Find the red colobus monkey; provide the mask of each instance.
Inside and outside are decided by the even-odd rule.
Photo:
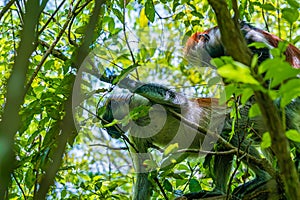
[[[221,132],[221,136],[228,136],[228,133],[232,131],[232,121],[229,114],[222,112],[222,108],[212,109],[215,101],[202,98],[196,99],[188,99],[182,94],[173,91],[163,86],[156,84],[145,84],[128,79],[123,79],[118,85],[131,91],[127,94],[113,95],[109,97],[105,105],[106,110],[102,114],[103,124],[111,123],[115,119],[122,119],[127,116],[130,110],[142,106],[152,106],[157,104],[161,107],[155,107],[146,115],[138,119],[133,120],[137,126],[125,126],[121,123],[106,127],[108,134],[115,138],[120,138],[124,132],[130,133],[131,137],[131,141],[135,147],[131,152],[142,153],[134,157],[137,174],[133,198],[135,200],[147,200],[151,198],[151,190],[152,184],[148,179],[148,173],[144,164],[145,160],[150,159],[150,155],[147,154],[149,148],[157,146],[164,148],[172,142],[178,143],[179,149],[181,147],[194,149],[201,148],[202,143],[210,130],[216,130]],[[217,26],[201,33],[196,33],[190,37],[186,44],[185,53],[188,59],[192,62],[198,64],[209,59],[226,55],[221,40],[221,35]],[[232,166],[233,154],[228,155],[216,155],[213,160],[214,165],[211,171],[214,176],[215,190],[210,193],[196,193],[184,195],[189,199],[202,197],[202,195],[213,195],[227,192],[227,184]],[[262,49],[256,49],[251,47],[253,52],[259,54],[259,63],[270,57],[269,49],[277,46],[280,39],[267,32],[256,28],[242,21],[241,29],[248,44],[255,42],[261,42],[265,43],[267,47]],[[241,196],[252,190],[270,178],[269,174],[254,163],[248,162],[247,157],[243,156],[243,160],[255,173],[256,179],[247,183],[233,192]],[[239,132],[246,132],[250,126],[256,133],[263,133],[266,131],[264,126],[260,123],[262,119],[249,119],[248,116],[250,105],[242,108],[241,116],[239,123],[246,129]],[[299,124],[300,98],[286,107],[286,114],[287,128],[300,130]],[[240,146],[242,151],[246,151],[254,157],[259,158],[259,153],[249,140],[244,140],[241,145],[236,133],[230,142],[234,147]],[[287,61],[296,68],[300,68],[300,52],[294,45],[289,45],[285,53]],[[219,121],[222,117],[218,116],[225,116],[225,123]],[[163,123],[162,128],[158,130],[154,129]],[[154,135],[148,134],[153,129]],[[162,106],[166,112],[160,111]],[[244,190],[240,194],[238,189]],[[222,150],[221,146],[218,150]]]
[[[185,54],[188,60],[193,64],[199,65],[199,61],[202,62],[209,62],[209,57],[214,58],[226,55],[224,47],[221,41],[221,36],[220,31],[218,27],[213,27],[213,28],[206,30],[202,32],[196,32],[187,40],[185,50]],[[241,31],[244,36],[248,45],[254,42],[260,42],[264,43],[267,47],[258,49],[251,47],[250,48],[251,51],[259,56],[259,63],[271,57],[269,49],[276,48],[278,44],[282,40],[276,36],[270,33],[263,30],[257,28],[245,22],[241,22],[240,27]],[[288,62],[295,68],[300,68],[300,50],[293,45],[289,44],[285,52],[286,60]]]
[[[221,34],[219,29],[217,26],[210,29],[206,30],[202,32],[196,32],[187,40],[184,52],[187,59],[191,64],[198,66],[209,66],[214,67],[209,64],[211,58],[215,58],[223,56],[226,56],[226,52],[221,40]],[[280,38],[268,32],[255,27],[245,22],[240,22],[240,29],[248,45],[255,42],[259,42],[264,43],[266,47],[262,48],[249,47],[253,54],[258,54],[258,63],[260,63],[267,59],[272,57],[270,49],[278,47],[279,42],[282,41]],[[299,96],[291,102],[285,109],[287,129],[295,129],[300,131],[300,96]],[[292,44],[288,44],[285,53],[286,61],[295,68],[300,69],[300,50]],[[296,164],[299,169],[299,144],[293,144],[297,146],[296,155]],[[231,44],[234,45],[234,42]]]

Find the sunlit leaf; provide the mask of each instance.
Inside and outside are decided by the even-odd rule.
[[[256,103],[252,105],[249,111],[249,116],[250,118],[255,117],[261,115],[260,109],[257,103]]]
[[[287,137],[287,138],[295,142],[300,142],[300,133],[296,130],[289,130],[285,133]]]
[[[241,100],[242,104],[244,104],[248,101],[251,96],[253,96],[254,93],[252,89],[250,88],[245,88],[242,93],[241,98],[242,96]]]
[[[299,17],[299,13],[297,9],[287,8],[283,8],[282,10],[283,18],[287,20],[290,24],[294,23]]]
[[[264,133],[262,137],[261,148],[263,149],[267,148],[271,146],[271,138],[269,133],[267,132],[265,133]]]
[[[223,77],[229,80],[232,80],[236,82],[248,83],[250,84],[259,85],[258,81],[253,78],[253,76],[251,76],[250,70],[248,67],[240,65],[241,64],[237,65],[228,64],[224,65],[218,69],[218,73]]]
[[[164,156],[166,156],[178,150],[179,146],[178,147],[178,143],[173,143],[175,144],[170,144],[164,151]]]
[[[148,19],[145,13],[145,8],[142,8],[141,12],[140,13],[139,23],[142,29],[143,28],[148,26]]]
[[[299,8],[300,6],[299,2],[295,0],[287,0],[288,4],[293,7],[295,8]]]
[[[259,68],[259,73],[266,73],[264,77],[264,80],[271,80],[271,87],[274,87],[282,83],[286,80],[290,78],[296,77],[299,73],[300,72],[299,69],[292,68],[288,63],[279,58],[275,58],[273,59],[268,59],[261,64]]]
[[[300,83],[300,79],[292,79],[283,84],[280,88],[279,92],[282,96],[281,101],[281,107],[285,107],[287,105],[295,98],[300,96],[300,86],[299,88]]]
[[[138,64],[133,64],[135,65],[132,65],[127,68],[122,70],[120,74],[121,75],[119,75],[113,80],[113,84],[116,84],[120,81],[124,79],[127,75],[138,67]]]

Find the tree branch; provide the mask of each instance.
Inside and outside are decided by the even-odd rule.
[[[265,124],[271,136],[272,144],[272,148],[275,154],[278,161],[279,168],[285,185],[285,190],[286,194],[289,199],[300,199],[300,185],[298,175],[294,165],[290,156],[290,151],[289,144],[285,136],[285,132],[277,110],[270,96],[266,93],[259,91],[255,91],[255,95],[256,99],[261,111]],[[251,62],[251,55],[250,51],[247,47],[240,30],[236,24],[232,21],[226,2],[223,0],[209,0],[210,5],[212,6],[216,14],[217,19],[221,34],[222,41],[225,47],[227,54],[231,56],[236,60],[249,66]],[[253,71],[254,76],[259,80],[263,79],[257,74],[257,69]]]
[[[37,65],[35,70],[33,74],[30,79],[26,85],[25,90],[26,92],[26,94],[29,89],[31,85],[41,68],[44,63],[48,57],[53,51],[55,47],[64,33],[70,21],[71,15],[72,14],[71,9],[68,14],[67,20],[66,21],[58,35],[55,40],[47,50],[44,54],[41,60],[38,65]]]
[[[69,96],[68,96],[64,106],[65,110],[65,115],[62,121],[58,122],[59,123],[61,132],[56,140],[56,148],[52,148],[52,158],[51,158],[53,162],[48,164],[46,167],[46,173],[43,178],[41,182],[40,187],[37,193],[33,198],[37,200],[41,199],[45,199],[47,193],[51,184],[53,184],[56,174],[60,166],[61,166],[63,154],[64,154],[67,143],[71,136],[77,132],[75,126],[73,119],[72,112],[72,98],[73,84],[75,81],[75,76],[71,82],[69,86]],[[73,63],[75,68],[78,69],[89,52],[89,47],[92,43],[94,39],[93,35],[96,28],[101,15],[101,8],[105,1],[99,0],[101,1],[95,1],[95,5],[93,9],[93,12],[90,18],[88,23],[86,32],[85,32],[82,44],[79,48],[78,52],[74,53],[75,55],[75,59]]]
[[[4,15],[9,9],[16,0],[11,0],[11,1],[7,3],[3,9],[1,10],[0,15],[0,22],[1,20]]]
[[[236,60],[246,65],[250,66],[251,60],[251,52],[247,47],[246,43],[243,37],[242,38],[242,34],[239,30],[239,24],[235,24],[233,21],[229,11],[227,3],[223,0],[208,0],[208,1],[213,8],[214,11],[216,15],[218,24],[221,34],[221,39],[223,44],[225,48],[225,52],[226,54],[231,56]],[[233,46],[233,42],[234,40],[234,44]]]
[[[64,55],[61,51],[53,48],[51,51],[51,55],[52,55],[57,58],[63,61],[69,60],[68,59],[68,57]],[[47,47],[45,48],[51,49],[50,47],[52,46],[48,43],[42,40],[38,40],[38,43],[44,47]]]
[[[12,72],[7,84],[7,88],[6,101],[2,117],[2,121],[0,121],[0,144],[1,148],[0,157],[0,175],[1,179],[0,190],[0,199],[6,199],[7,192],[11,178],[11,174],[14,169],[15,158],[14,153],[14,138],[16,133],[17,133],[21,123],[19,113],[20,107],[23,103],[25,93],[24,86],[26,79],[26,75],[28,68],[29,63],[29,59],[31,55],[35,48],[33,44],[37,41],[36,34],[36,27],[38,23],[39,17],[41,12],[44,8],[43,6],[39,5],[39,1],[30,0],[26,2],[26,11],[24,21],[24,27],[21,33],[21,39],[15,60]]]

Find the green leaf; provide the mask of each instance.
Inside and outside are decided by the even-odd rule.
[[[127,68],[122,70],[120,74],[121,75],[119,75],[113,80],[113,84],[117,84],[119,81],[124,79],[128,74],[134,70],[140,65],[137,64],[133,64],[135,65],[132,65]]]
[[[121,13],[122,12],[117,9],[113,8],[112,10],[113,12],[121,22],[121,23],[125,23],[124,22],[123,14]]]
[[[264,75],[264,80],[271,80],[271,85],[270,83],[271,88],[277,86],[282,83],[286,80],[292,78],[294,78],[299,74],[300,70],[291,67],[290,64],[280,58],[276,58],[272,59],[268,59],[262,63],[259,67],[259,73],[261,74],[266,72],[265,77]]]
[[[145,167],[146,165],[146,169],[149,170],[154,169],[158,167],[157,163],[153,160],[152,159],[148,159],[144,161],[143,164]]]
[[[252,89],[250,88],[245,88],[242,93],[241,103],[244,105],[248,100],[251,96],[253,96],[254,93]]]
[[[292,100],[293,99],[299,96],[300,96],[300,79],[292,79],[283,84],[280,88],[279,93],[280,94],[282,95],[281,102],[281,106],[282,108],[289,104]]]
[[[233,84],[229,84],[225,86],[225,96],[226,100],[229,100],[232,96],[235,92],[236,94],[237,87],[236,85],[232,83]]]
[[[300,133],[296,130],[287,130],[289,131],[285,131],[287,132],[285,133],[287,138],[295,142],[300,142]]]
[[[58,123],[55,123],[50,129],[45,136],[43,142],[43,146],[45,147],[49,147],[47,146],[52,145],[59,133],[60,128]]]
[[[189,171],[189,169],[187,165],[183,164],[179,164],[177,168],[178,170],[185,171]]]
[[[258,81],[254,79],[251,75],[250,70],[247,66],[245,66],[240,63],[235,62],[234,61],[235,65],[231,64],[226,64],[221,67],[218,69],[218,73],[223,77],[229,80],[232,80],[236,82],[247,83],[255,85],[259,85]]]
[[[186,179],[176,179],[176,187],[177,187],[185,185],[188,180]]]
[[[118,186],[118,184],[114,183],[115,182],[110,182],[110,185],[108,187],[110,192],[111,190],[111,192],[114,191]]]
[[[148,25],[148,19],[145,13],[145,8],[142,8],[141,13],[140,11],[139,23],[142,28],[149,26]]]
[[[287,20],[290,24],[294,23],[299,17],[299,13],[297,9],[291,8],[285,8],[281,10],[283,11],[282,12],[283,16],[282,17]]]
[[[292,7],[297,9],[298,8],[300,7],[299,1],[298,3],[296,0],[287,0],[288,4]]]
[[[48,60],[44,65],[44,69],[46,70],[50,70],[54,64],[54,60],[52,59],[50,60]]]
[[[216,76],[211,78],[208,80],[208,87],[215,86],[216,85],[220,85],[218,84],[222,83],[222,78],[220,76]]]
[[[271,138],[269,133],[267,132],[263,134],[261,144],[261,148],[263,149],[267,148],[271,146]]]
[[[118,120],[114,119],[113,121],[109,123],[104,125],[103,127],[105,128],[113,126],[119,122]]]
[[[174,0],[173,2],[173,6],[172,11],[175,12],[177,7],[181,5],[179,1],[180,0]]]
[[[170,182],[166,179],[165,181],[164,179],[163,186],[167,191],[172,192],[173,192],[173,188]]]
[[[78,27],[75,31],[75,33],[80,34],[84,34],[87,26],[85,23],[85,25]]]
[[[186,14],[182,12],[180,12],[176,14],[174,20],[176,20],[174,21],[179,20],[186,16]]]
[[[201,186],[198,180],[196,179],[191,179],[189,183],[189,188],[190,192],[197,192],[201,190]]]
[[[192,15],[197,17],[201,19],[205,18],[204,17],[202,14],[194,10],[194,11],[191,12]]]
[[[213,60],[212,58],[211,64],[217,67],[218,68],[224,65],[225,64],[223,60],[220,58],[214,58]]]
[[[25,183],[27,188],[30,189],[33,187],[35,179],[35,174],[33,170],[34,169],[29,168],[26,173],[25,178]]]
[[[256,103],[252,105],[249,111],[249,114],[248,114],[250,118],[257,117],[255,116],[260,116],[261,114],[260,109],[257,103]]]
[[[111,17],[111,19],[108,23],[108,30],[111,32],[113,32],[115,28],[115,23],[113,19]]]
[[[154,22],[155,14],[155,10],[154,5],[152,0],[147,0],[145,4],[145,13],[146,15],[150,22],[151,20],[152,24]]]
[[[171,144],[165,149],[164,154],[164,156],[166,156],[176,151],[179,147],[178,143],[173,143],[175,144]]]
[[[150,105],[140,105],[140,106],[133,108],[134,109],[130,111],[130,118],[133,120],[137,120],[141,118],[142,117],[148,116],[149,112],[149,111],[151,107]],[[145,125],[149,123],[146,121],[143,123],[147,123]]]
[[[275,11],[276,10],[274,6],[270,3],[264,3],[266,4],[262,4],[261,7],[266,10],[273,11]]]
[[[266,43],[260,42],[254,42],[250,44],[249,43],[248,47],[254,47],[258,49],[264,48],[268,48],[269,47]]]

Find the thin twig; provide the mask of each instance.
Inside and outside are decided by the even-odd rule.
[[[130,44],[129,44],[126,32],[126,25],[125,27],[126,22],[125,19],[126,21],[125,17],[126,13],[125,12],[126,5],[126,1],[124,1],[123,14],[123,32],[126,43],[127,46],[130,53],[132,59],[133,65],[137,66],[137,64],[135,60],[135,58],[132,51]],[[137,69],[135,69],[136,74],[137,78],[138,81],[139,79],[139,75]]]
[[[178,151],[174,152],[174,154],[181,153],[190,153],[210,155],[225,155],[236,154],[237,152],[237,148],[233,149],[225,151],[219,151],[217,152],[209,151],[194,149],[184,149],[176,150]]]
[[[167,200],[168,200],[168,198],[164,190],[157,177],[154,177],[153,179],[158,186],[160,190],[162,193],[163,197]]]
[[[265,27],[268,32],[270,32],[268,23],[265,15],[264,8],[261,9],[263,19],[265,24]],[[265,0],[263,0],[263,5],[265,2]]]
[[[76,38],[74,34],[75,40],[72,40],[71,38],[72,26],[75,19],[78,14],[82,12],[81,11],[92,1],[90,0],[89,0],[87,1],[81,6],[79,6],[79,5],[81,1],[78,1],[76,5],[74,7],[73,14],[70,21],[68,28],[68,35],[67,33],[69,43],[77,47],[78,47],[78,44],[76,42]]]
[[[65,0],[62,0],[60,4],[52,14],[45,24],[44,25],[38,32],[38,36],[39,35],[45,30],[48,25],[53,19],[54,17],[61,7],[65,2]]]
[[[187,162],[187,164],[189,168],[191,173],[190,174],[187,182],[184,187],[182,191],[184,192],[189,184],[192,178],[193,176],[194,178],[194,173],[197,166],[197,165],[193,168],[191,167],[190,162]]]
[[[278,37],[281,38],[281,27],[280,23],[281,21],[280,12],[280,8],[281,4],[280,4],[279,0],[275,1],[277,2],[276,5],[277,16],[278,30]]]
[[[12,28],[12,33],[13,41],[13,45],[14,49],[13,47],[14,51],[13,50],[14,53],[14,58],[17,54],[16,55],[17,50],[16,43],[15,30],[16,29]],[[14,24],[13,16],[12,12],[10,12],[11,22],[13,26],[14,27],[15,27]]]
[[[22,6],[21,6],[19,1],[16,1],[16,7],[18,8],[17,11],[18,14],[22,25],[23,23],[24,25],[24,12],[22,10]],[[23,4],[23,7],[25,7],[25,4]]]
[[[47,50],[44,54],[41,60],[36,67],[36,68],[33,74],[27,84],[25,88],[26,93],[25,94],[27,93],[31,85],[41,68],[44,63],[48,57],[54,49],[57,44],[61,38],[65,31],[70,21],[71,15],[72,13],[70,9],[69,11],[66,22],[65,23],[63,26],[62,30],[59,33],[55,40]]]
[[[38,189],[39,173],[39,166],[36,162],[35,171],[36,169],[35,174],[35,178],[34,191],[34,195],[36,195]],[[42,144],[42,137],[40,134],[38,137],[38,152],[42,151],[41,150]],[[41,118],[42,120],[42,115]]]
[[[101,143],[97,144],[94,144],[88,145],[92,147],[95,146],[99,146],[104,147],[111,150],[128,150],[128,148],[126,147],[113,147],[103,144],[99,144]]]
[[[13,171],[12,175],[15,180],[17,184],[19,189],[20,189],[22,194],[24,198],[24,200],[27,200],[27,198],[25,193],[21,185],[17,179],[14,172]]]
[[[63,54],[60,50],[54,49],[51,51],[51,55],[52,55],[57,58],[63,61],[69,60],[68,59],[68,57]],[[51,45],[46,42],[42,40],[38,40],[38,43],[43,46],[49,49],[51,46]]]
[[[113,125],[115,129],[116,128],[121,135],[122,139],[123,139],[137,152],[135,153],[139,153],[138,149],[135,146],[124,133],[125,133],[124,131],[120,129],[117,125]],[[88,112],[95,117],[103,122],[108,123],[109,123],[109,122],[99,116],[95,114],[89,110],[80,105],[81,108]]]
[[[4,15],[9,9],[16,0],[11,0],[11,1],[7,3],[3,9],[1,10],[0,15],[0,22],[1,20]]]

